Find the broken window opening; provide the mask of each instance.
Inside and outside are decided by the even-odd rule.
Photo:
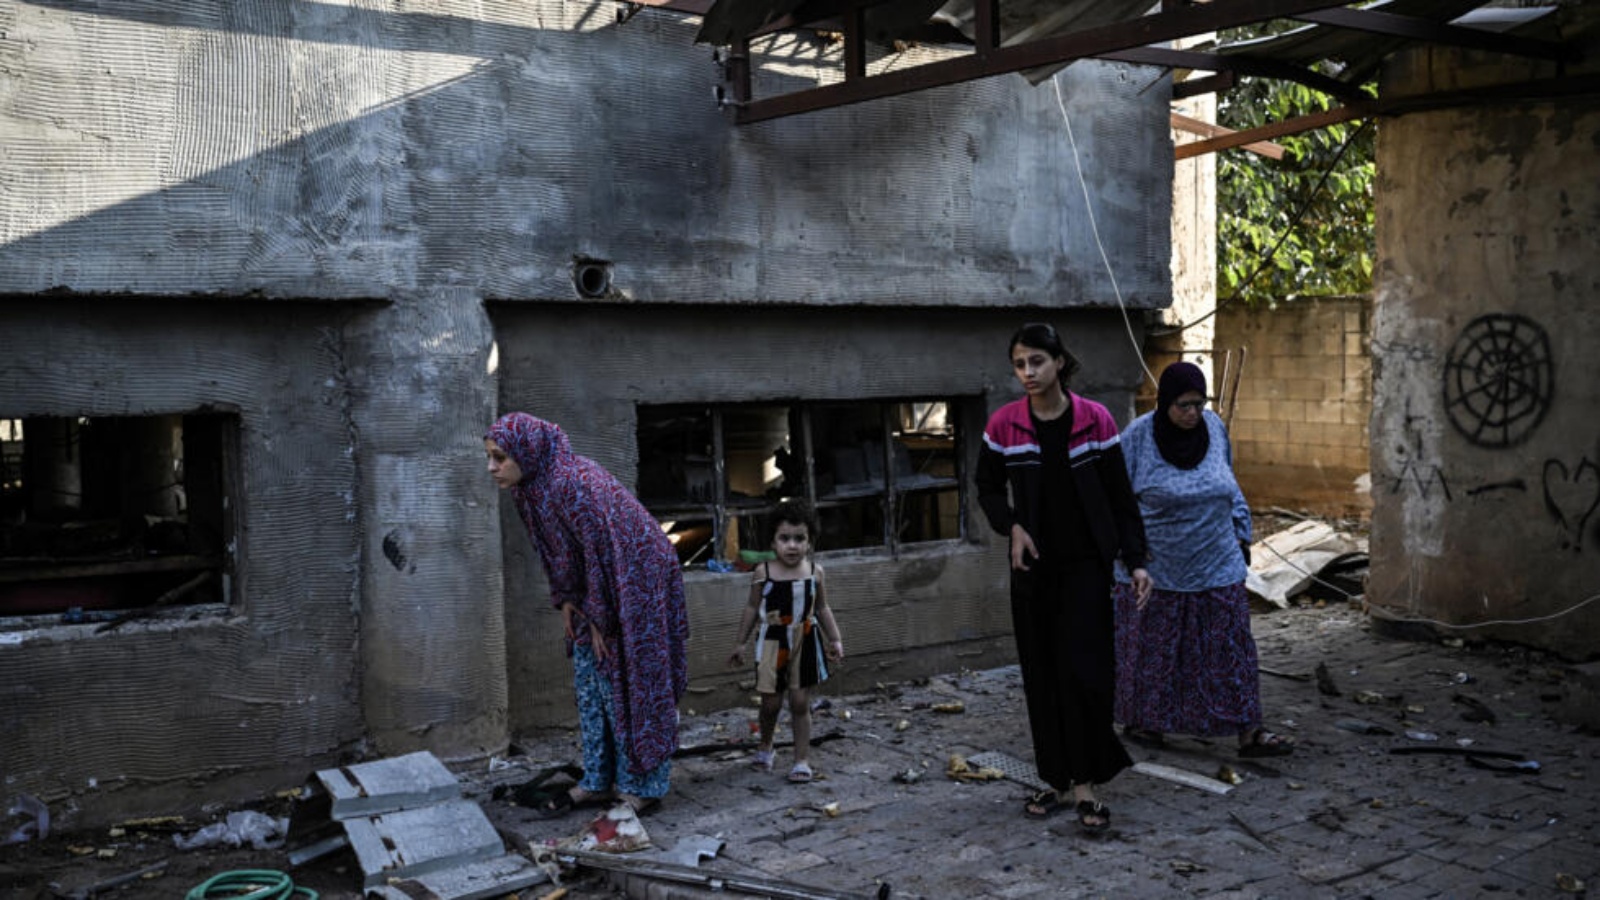
[[[819,551],[884,550],[894,554],[909,544],[965,538],[963,457],[955,401],[939,399],[879,402],[640,406],[638,410],[639,498],[663,524],[685,568],[746,569],[767,557],[771,511],[784,499],[805,498],[816,508],[819,527],[812,546]]]
[[[238,430],[236,415],[209,413],[139,416],[0,416],[0,628],[24,628],[53,623],[120,622],[165,608],[227,602],[231,577],[229,558],[233,535],[231,485]]]

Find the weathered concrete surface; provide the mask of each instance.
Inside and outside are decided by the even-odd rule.
[[[0,647],[0,716],[7,786],[67,803],[66,815],[93,822],[188,795],[187,778],[221,772],[256,783],[287,766],[426,747],[449,759],[480,756],[505,745],[509,724],[570,703],[546,677],[557,645],[519,619],[535,565],[516,541],[504,580],[499,502],[481,471],[481,431],[496,411],[520,404],[577,427],[581,446],[628,476],[633,405],[661,372],[676,371],[676,397],[712,401],[752,395],[810,397],[816,371],[829,371],[828,397],[958,394],[992,403],[1007,389],[1001,342],[1020,320],[1047,316],[1091,335],[1090,391],[1113,401],[1135,378],[1132,347],[1102,312],[1119,302],[1095,244],[1105,244],[1124,301],[1135,311],[1168,303],[1170,149],[1159,73],[1108,64],[1075,64],[1039,89],[1006,77],[736,130],[709,100],[718,75],[690,17],[648,9],[619,27],[611,2],[424,2],[336,5],[279,1],[216,5],[15,0],[0,12],[0,416],[169,414],[218,403],[240,414],[237,580],[231,606],[192,623],[86,638],[57,628]],[[497,347],[523,380],[502,387],[485,299],[568,316],[578,258],[610,266],[605,330],[592,332],[590,350],[628,349],[674,309],[680,346],[653,342],[630,387],[594,360],[580,374],[569,346],[519,349],[524,330]],[[923,646],[950,660],[956,642],[1003,632],[990,609],[972,604],[947,628],[935,603],[888,591],[916,562],[861,563],[860,589],[898,644],[881,648],[896,659]],[[727,331],[720,310],[827,307],[829,318],[809,319],[808,353],[786,357],[794,329],[767,329],[754,345]],[[972,599],[999,578],[988,548],[958,546],[937,583]],[[785,79],[818,78],[840,49],[824,41],[789,48]],[[927,309],[987,310],[982,337],[932,350],[967,325],[924,326]],[[800,359],[745,387],[722,353],[735,348],[753,360]],[[714,590],[696,599],[697,633],[718,634],[727,613]],[[581,402],[581,417],[527,401],[545,395]],[[887,350],[898,372],[868,363]]]
[[[86,6],[54,0],[19,0],[0,8],[10,88],[0,109],[0,140],[10,161],[0,199],[0,290],[23,293],[49,289],[361,298],[454,284],[497,298],[571,298],[574,257],[609,261],[618,297],[674,303],[771,299],[812,304],[1013,305],[1017,303],[1113,303],[1054,87],[1002,77],[739,129],[711,101],[720,74],[708,47],[693,44],[699,18],[649,10],[618,26],[613,2],[414,1],[380,6],[261,2],[220,6],[138,3]],[[1082,62],[1057,75],[1104,242],[1126,301],[1145,308],[1167,303],[1171,160],[1159,72]],[[802,39],[779,50],[789,81],[837,64],[840,45]]]
[[[1600,404],[1600,367],[1592,350],[1600,338],[1593,302],[1600,278],[1600,104],[1594,96],[1549,101],[1496,103],[1473,108],[1412,113],[1384,121],[1379,140],[1377,206],[1379,264],[1373,342],[1375,399],[1371,431],[1374,510],[1370,599],[1392,617],[1437,619],[1458,627],[1505,621],[1476,631],[1550,648],[1577,658],[1592,658],[1600,644],[1600,603],[1564,614],[1595,595],[1600,576],[1600,438],[1593,410]],[[1387,98],[1432,89],[1464,88],[1553,74],[1536,65],[1515,66],[1461,54],[1404,57],[1389,68],[1382,90]],[[1562,7],[1570,28],[1583,18],[1593,35],[1593,5]]]

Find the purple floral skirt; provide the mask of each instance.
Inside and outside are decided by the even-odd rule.
[[[1114,588],[1117,671],[1114,718],[1125,726],[1160,732],[1212,737],[1237,735],[1260,724],[1262,716],[1259,685],[1258,656],[1251,629],[1248,595],[1242,583],[1198,592],[1153,591],[1143,611],[1137,610],[1131,585],[1119,582]]]

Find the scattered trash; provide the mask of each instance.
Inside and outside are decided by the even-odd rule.
[[[578,834],[557,844],[561,850],[575,850],[608,853],[627,853],[645,849],[652,846],[649,836],[631,805],[627,803],[618,803],[597,816],[580,830]]]
[[[1171,860],[1170,865],[1174,873],[1186,876],[1207,871],[1205,867],[1199,864],[1186,860]]]
[[[964,713],[965,709],[964,704],[958,700],[953,702],[949,702],[934,704],[931,708],[935,713],[952,714]]]
[[[1367,705],[1374,705],[1386,702],[1387,698],[1382,693],[1374,691],[1358,691],[1352,696],[1356,703]]]
[[[1456,694],[1452,697],[1452,701],[1468,708],[1460,717],[1465,721],[1477,723],[1495,724],[1497,720],[1495,713],[1479,700],[1462,694]]]
[[[1237,785],[1243,783],[1243,778],[1229,766],[1225,764],[1219,767],[1215,776],[1215,780],[1232,785]]]
[[[909,768],[896,774],[893,780],[899,783],[910,784],[915,783],[921,779],[922,773],[919,769],[913,768]]]
[[[904,732],[910,728],[911,724],[908,719],[900,719],[894,723],[893,730],[897,732]]]
[[[1381,798],[1374,798],[1369,802],[1369,807],[1373,809],[1382,809],[1387,808],[1386,802]]]
[[[840,814],[840,806],[838,802],[834,801],[818,807],[824,814],[831,818],[836,817]]]
[[[32,795],[23,793],[14,798],[7,810],[8,819],[25,815],[29,820],[17,825],[4,840],[0,841],[0,845],[23,843],[35,839],[42,840],[48,837],[50,832],[50,816],[48,806]]]
[[[1337,719],[1333,724],[1336,728],[1358,734],[1385,736],[1391,735],[1395,732],[1367,720],[1348,718]]]
[[[1397,755],[1431,754],[1463,756],[1470,766],[1509,773],[1528,774],[1538,773],[1542,767],[1538,761],[1527,759],[1521,754],[1513,751],[1443,746],[1400,746],[1390,748],[1390,753]]]
[[[963,781],[978,781],[999,780],[1006,777],[1004,773],[1000,768],[991,766],[982,766],[974,767],[963,755],[955,754],[948,759],[946,771],[947,776],[954,780]]]
[[[1328,569],[1333,569],[1321,580],[1340,593],[1356,594],[1361,592],[1360,574],[1367,566],[1366,540],[1337,532],[1330,525],[1312,521],[1303,521],[1253,544],[1251,557],[1254,562],[1247,573],[1246,587],[1252,599],[1263,601],[1279,608],[1288,608],[1290,598],[1306,591]]]
[[[1341,692],[1333,680],[1326,663],[1319,662],[1314,673],[1319,691],[1322,695],[1336,697],[1341,696]]]
[[[249,810],[229,813],[225,820],[202,828],[188,836],[178,834],[173,836],[175,847],[180,850],[191,850],[216,846],[240,847],[247,843],[255,850],[275,849],[281,846],[288,827],[288,818],[274,818],[263,813]]]
[[[1405,732],[1405,736],[1413,740],[1428,742],[1433,742],[1439,740],[1438,735],[1430,732],[1411,730]]]
[[[1452,681],[1457,684],[1466,684],[1471,683],[1475,680],[1472,676],[1465,672],[1458,672],[1452,677]]]
[[[1565,893],[1582,893],[1586,890],[1585,882],[1579,877],[1566,873],[1556,873],[1555,882],[1557,889]]]
[[[1138,773],[1216,794],[1224,795],[1232,791],[1234,782],[1227,782],[1175,767],[1146,762],[1136,762],[1132,770]]]

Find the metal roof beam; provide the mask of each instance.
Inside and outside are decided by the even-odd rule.
[[[1342,8],[1334,8],[1295,14],[1291,18],[1309,23],[1460,47],[1561,62],[1574,62],[1582,56],[1575,48],[1556,43],[1380,11]]]
[[[743,124],[908,93],[1022,70],[1098,56],[1274,18],[1284,18],[1341,5],[1340,0],[1219,0],[1210,4],[1165,11],[1122,22],[988,50],[901,70],[896,70],[778,96],[751,100],[736,111],[736,122]]]
[[[1155,47],[1142,47],[1098,55],[1102,59],[1179,69],[1192,69],[1293,81],[1323,92],[1349,103],[1365,99],[1369,96],[1357,86],[1296,65],[1267,58],[1238,55],[1225,55],[1188,50],[1177,50]]]

